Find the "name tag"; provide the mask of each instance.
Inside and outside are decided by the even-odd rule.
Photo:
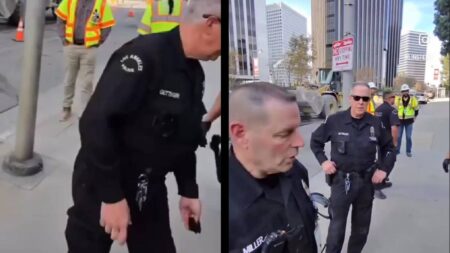
[[[179,93],[167,90],[165,90],[161,89],[159,92],[160,95],[169,97],[173,98],[178,99],[180,98],[180,94]]]

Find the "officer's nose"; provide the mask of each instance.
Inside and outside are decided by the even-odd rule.
[[[297,129],[295,133],[294,134],[292,146],[298,148],[303,148],[304,146],[304,139],[302,135],[298,129]]]

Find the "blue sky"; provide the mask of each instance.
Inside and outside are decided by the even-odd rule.
[[[402,26],[403,30],[413,30],[425,32],[432,33],[435,25],[433,24],[434,16],[434,0],[404,0],[403,13],[403,19]]]
[[[404,0],[403,19],[403,30],[413,30],[426,32],[432,34],[434,27],[433,21],[434,17],[434,0]],[[311,0],[283,0],[283,2],[299,12],[303,15],[305,15],[308,20],[308,26],[310,26],[311,8]],[[267,4],[280,2],[280,0],[266,0]],[[310,32],[310,27],[308,27],[308,32]],[[261,0],[254,0],[259,1]]]

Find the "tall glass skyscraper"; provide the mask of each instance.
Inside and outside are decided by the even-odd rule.
[[[365,74],[358,76],[355,75],[355,79],[364,77],[365,80],[392,86],[394,77],[397,75],[397,67],[399,62],[400,40],[402,21],[403,0],[355,0],[355,9],[354,32],[355,44],[354,65],[353,69],[354,73],[364,71]],[[343,18],[344,0],[315,0],[317,3],[312,4],[312,21],[323,28],[315,31],[313,23],[312,33],[315,40],[316,48],[320,48],[325,47],[325,55],[320,54],[316,55],[325,59],[318,58],[315,62],[314,69],[326,68],[330,68],[332,59],[332,42],[343,38]],[[325,37],[317,35],[316,33],[323,33],[324,29],[327,32]],[[319,18],[324,15],[326,18],[325,22]]]
[[[265,1],[243,0],[231,0],[229,3],[229,49],[235,57],[231,60],[235,62],[235,73],[229,73],[239,80],[246,80],[257,79],[269,81],[269,73],[267,59],[268,52],[267,45],[267,29],[265,21]],[[255,73],[255,59],[257,59],[258,71]]]

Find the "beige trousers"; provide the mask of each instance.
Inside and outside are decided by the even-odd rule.
[[[90,48],[86,48],[80,45],[68,45],[63,47],[65,68],[64,89],[64,95],[63,108],[71,108],[74,102],[76,82],[80,89],[79,108],[78,113],[80,117],[93,93],[93,80],[95,71],[96,57],[96,47]]]

